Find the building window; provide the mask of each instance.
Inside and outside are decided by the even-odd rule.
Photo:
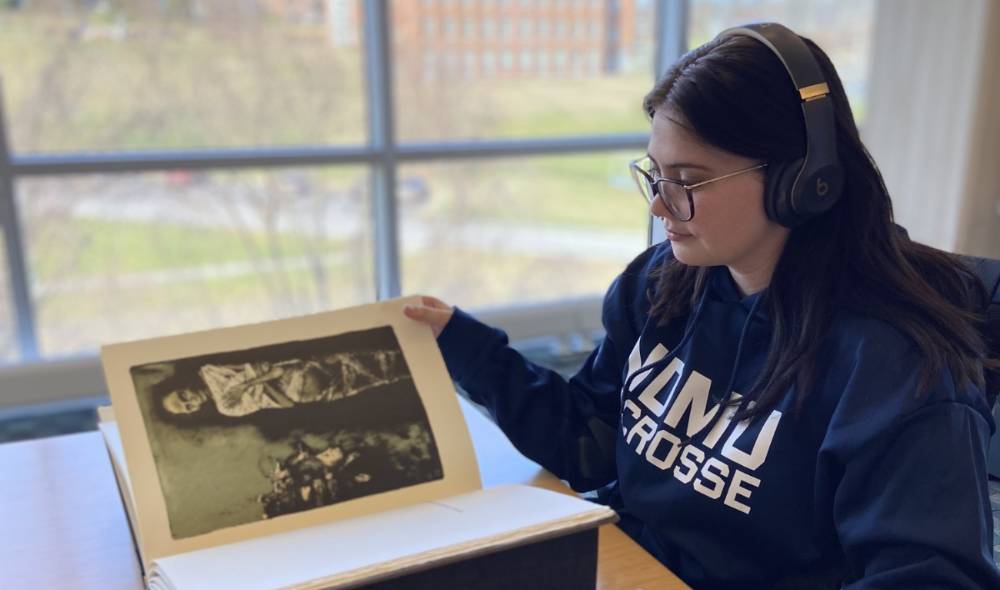
[[[533,32],[533,22],[531,18],[527,17],[522,17],[520,25],[520,34],[522,38],[528,38],[532,36]]]
[[[502,51],[502,62],[501,64],[504,71],[509,71],[513,69],[514,59],[513,52],[509,50]]]
[[[532,68],[533,64],[533,54],[532,50],[528,49],[522,49],[520,53],[520,70],[524,72],[530,72]]]
[[[501,20],[500,31],[500,35],[506,38],[510,36],[513,30],[513,22],[509,16],[504,16]]]
[[[433,17],[429,16],[423,18],[423,29],[424,35],[428,37],[432,37],[436,36],[437,30],[437,20]]]
[[[548,71],[549,67],[549,54],[547,50],[543,49],[538,51],[536,58],[537,69],[540,75],[544,75]]]
[[[493,51],[485,51],[482,56],[482,69],[485,74],[490,75],[494,73],[496,66],[496,59],[495,55]]]

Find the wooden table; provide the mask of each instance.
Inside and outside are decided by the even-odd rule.
[[[143,590],[140,570],[111,467],[101,436],[94,432],[0,445],[0,587],[9,590],[42,590],[70,588],[81,590]],[[598,589],[603,590],[667,590],[688,588],[614,525],[604,525],[599,532]],[[525,483],[571,493],[560,480],[517,453],[495,425],[469,405],[464,403],[484,486],[506,483]]]

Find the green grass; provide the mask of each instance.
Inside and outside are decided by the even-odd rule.
[[[317,252],[341,252],[347,247],[348,241],[327,239],[311,244],[300,235],[285,233],[270,237],[262,232],[251,232],[242,237],[234,231],[191,227],[171,224],[109,221],[90,218],[78,218],[67,224],[49,228],[50,235],[39,239],[32,251],[32,270],[40,283],[54,278],[104,276],[112,272],[125,274],[157,270],[180,269],[238,261],[251,260],[263,253],[265,257],[275,242],[284,257],[295,257]]]
[[[323,285],[307,269],[294,269],[281,272],[199,280],[128,288],[109,286],[94,291],[53,295],[37,303],[37,320],[43,354],[51,356],[91,350],[101,344],[154,336],[179,333],[316,312],[372,301],[375,295],[371,277],[364,267],[347,260],[326,265]],[[529,300],[549,299],[589,293],[602,293],[628,260],[588,260],[585,253],[579,257],[472,250],[457,252],[431,249],[403,258],[403,287],[406,294],[425,292],[466,308]]]
[[[48,356],[92,350],[98,345],[160,335],[182,333],[222,326],[243,324],[332,309],[370,301],[374,298],[374,287],[367,269],[345,262],[325,265],[325,281],[321,284],[307,269],[180,282],[142,287],[121,288],[110,285],[102,289],[77,293],[60,293],[36,302],[37,325],[43,353]]]
[[[647,217],[646,206],[625,171],[629,155],[625,153],[538,157],[455,164],[415,165],[405,169],[405,175],[422,177],[428,180],[432,193],[432,203],[424,214],[431,218],[451,217],[458,223],[468,220],[616,231],[643,230]]]
[[[584,251],[577,256],[541,253],[534,254],[484,250],[456,252],[445,249],[432,248],[417,255],[403,256],[403,294],[426,294],[436,296],[452,304],[467,308],[496,306],[504,304],[556,299],[571,296],[604,293],[615,276],[623,270],[629,260],[589,259]],[[642,250],[641,239],[637,242],[636,255]]]

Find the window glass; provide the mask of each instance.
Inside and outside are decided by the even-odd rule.
[[[506,3],[436,3],[429,5],[404,0],[391,3],[394,51],[395,103],[397,134],[401,141],[525,138],[645,131],[649,126],[641,107],[642,98],[652,85],[654,3],[650,0],[625,0],[575,5],[548,2]],[[460,38],[444,35],[427,36],[407,24],[430,18],[469,23],[484,34]],[[425,55],[474,55],[482,69],[451,70],[440,59],[434,72],[423,66]],[[498,56],[496,67],[490,66],[493,54]],[[494,23],[498,24],[498,35],[493,34]]]
[[[47,356],[93,351],[104,343],[253,322],[326,310],[375,300],[367,173],[358,167],[211,172],[195,171],[117,175],[92,175],[20,180],[17,191],[25,239],[41,354]]]
[[[613,278],[645,247],[648,219],[647,206],[627,172],[627,161],[636,155],[617,152],[494,160],[412,164],[401,167],[399,188],[403,292],[433,294],[461,306],[489,306],[591,294],[604,294]]]
[[[358,1],[302,2],[182,1],[158,2],[139,0],[68,2],[53,0],[0,2],[0,69],[10,145],[15,152],[89,151],[124,151],[137,149],[271,146],[293,144],[355,144],[366,140]]]

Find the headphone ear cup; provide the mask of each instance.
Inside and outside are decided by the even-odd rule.
[[[786,227],[793,227],[796,223],[798,217],[793,206],[793,197],[791,193],[796,177],[803,163],[803,159],[797,159],[790,162],[784,162],[768,167],[765,188],[764,201],[766,214],[772,220]]]

